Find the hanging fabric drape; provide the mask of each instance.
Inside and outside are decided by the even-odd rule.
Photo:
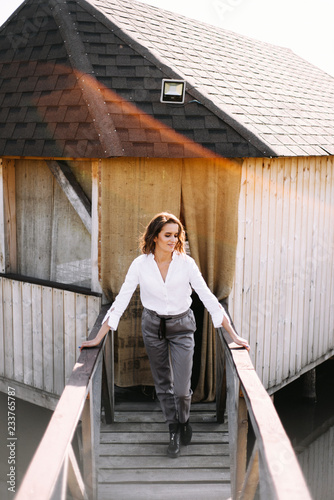
[[[129,266],[134,258],[140,254],[138,240],[150,219],[158,212],[168,211],[180,216],[182,160],[153,159],[135,158],[121,158],[101,161],[101,265],[102,287],[109,301],[113,300],[118,293],[123,282]],[[143,342],[141,331],[141,314],[142,310],[138,290],[134,295],[127,309],[122,317],[115,340],[115,383],[122,387],[141,385],[153,385],[149,364]]]
[[[228,296],[232,287],[237,239],[237,218],[241,173],[241,167],[238,162],[224,159],[197,159],[177,160],[133,158],[122,158],[101,160],[101,265],[102,287],[108,299],[112,301],[119,291],[130,263],[139,254],[138,239],[149,221],[157,212],[168,211],[180,217],[182,197],[183,213],[192,256],[196,261],[209,287],[220,301]],[[121,387],[140,385],[153,385],[149,364],[141,335],[141,312],[142,308],[138,292],[136,292],[121,320],[115,340],[115,383]],[[200,373],[198,382],[194,392],[194,401],[213,400],[215,396],[215,337],[210,318],[205,312],[204,317],[200,359]]]
[[[220,301],[229,295],[232,287],[234,274],[237,239],[237,220],[241,173],[241,166],[239,162],[225,159],[197,159],[184,162],[182,177],[182,194],[183,210],[191,254],[196,261],[209,287]],[[209,315],[205,310],[203,324],[201,355],[201,363],[199,380],[194,392],[193,401],[212,401],[215,397],[215,332]]]

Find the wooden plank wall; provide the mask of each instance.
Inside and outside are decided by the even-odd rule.
[[[16,235],[15,247],[17,255],[17,268],[13,269],[13,263],[6,271],[45,280],[85,287],[91,287],[91,237],[78,215],[50,171],[46,163],[41,160],[33,160],[23,159],[14,161],[10,169],[7,161],[3,164],[6,166],[5,173],[10,172],[14,179],[8,186],[4,193],[14,191],[13,202],[9,206],[15,206],[16,214],[15,218],[7,216],[11,221],[11,228],[15,219],[15,225],[12,229],[12,233]],[[71,169],[84,188],[88,198],[91,196],[92,175],[91,170],[91,162],[82,161],[71,164]],[[14,252],[11,248],[10,256]]]
[[[97,296],[87,295],[70,291],[0,277],[0,377],[43,391],[56,396],[60,395],[73,368],[79,353],[78,346],[87,336],[93,326],[101,308],[101,298]]]
[[[334,349],[334,157],[306,157],[305,158],[245,159],[242,168],[242,183],[239,204],[238,241],[234,287],[230,296],[230,310],[238,331],[250,341],[252,361],[264,386],[272,392],[286,383],[330,356]]]

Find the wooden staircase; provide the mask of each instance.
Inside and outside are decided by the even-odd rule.
[[[227,424],[218,424],[216,420],[214,404],[193,404],[190,419],[193,430],[193,438],[190,445],[182,447],[180,456],[176,459],[169,458],[166,453],[169,438],[167,425],[164,421],[158,402],[124,402],[116,405],[115,421],[112,425],[101,424],[100,447],[98,467],[99,474],[98,483],[98,500],[202,500],[206,498],[223,500],[231,498],[229,449]]]

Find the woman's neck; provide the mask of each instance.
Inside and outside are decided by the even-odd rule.
[[[170,263],[172,259],[172,252],[167,252],[155,251],[154,253],[154,257],[155,261],[159,264],[168,263]]]

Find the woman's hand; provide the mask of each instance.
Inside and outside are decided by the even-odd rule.
[[[102,325],[95,338],[93,339],[84,341],[79,348],[80,348],[80,352],[83,348],[88,348],[95,347],[100,344],[100,343],[108,332],[109,330],[108,320],[106,320]]]
[[[243,347],[249,351],[250,347],[247,340],[241,337],[236,333],[231,324],[229,320],[225,315],[223,319],[222,325],[224,328],[229,334],[233,341],[234,342],[239,345]]]
[[[230,334],[232,338],[233,341],[237,344],[243,347],[249,351],[250,349],[250,347],[247,340],[243,338],[236,334],[232,335]]]
[[[101,342],[97,340],[97,337],[94,337],[96,338],[90,340],[84,341],[83,341],[81,346],[78,348],[80,348],[80,352],[83,348],[89,348],[98,346],[100,343]]]

